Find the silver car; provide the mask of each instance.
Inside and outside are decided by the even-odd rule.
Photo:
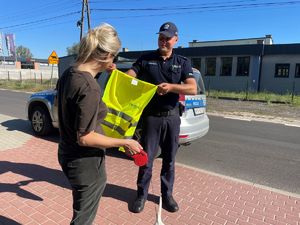
[[[196,79],[198,88],[197,89],[197,95],[180,95],[180,100],[179,98],[180,103],[184,106],[184,110],[181,117],[180,136],[179,138],[180,144],[188,144],[192,141],[202,137],[208,132],[209,128],[209,121],[208,117],[206,113],[206,100],[205,89],[203,81],[201,74],[198,69],[193,69],[193,72]]]

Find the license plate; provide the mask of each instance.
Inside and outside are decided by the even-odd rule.
[[[204,114],[204,108],[193,108],[194,114],[195,115],[197,116],[198,115]]]

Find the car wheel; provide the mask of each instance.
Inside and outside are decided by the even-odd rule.
[[[52,125],[50,116],[47,110],[44,108],[40,106],[37,106],[33,108],[30,114],[31,115],[30,120],[32,128],[35,134],[39,136],[44,136],[49,134],[53,131],[53,127]]]

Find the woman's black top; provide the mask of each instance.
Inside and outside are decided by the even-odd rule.
[[[97,82],[90,73],[79,71],[73,67],[68,68],[60,78],[57,85],[58,114],[59,128],[60,133],[59,154],[67,155],[77,157],[104,155],[104,150],[96,148],[79,146],[78,141],[77,134],[84,134],[94,130],[96,132],[103,135],[103,131],[101,127],[101,123],[105,116],[106,116],[107,110],[105,103],[101,100],[101,92],[100,87]]]

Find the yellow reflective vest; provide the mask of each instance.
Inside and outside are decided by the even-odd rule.
[[[108,109],[108,112],[101,125],[104,131],[105,135],[116,138],[132,138],[135,132],[136,127],[144,108],[149,102],[155,93],[157,88],[157,86],[130,76],[118,70],[114,70],[111,75],[105,88],[104,94],[102,98]],[[122,148],[119,150],[124,151]]]

